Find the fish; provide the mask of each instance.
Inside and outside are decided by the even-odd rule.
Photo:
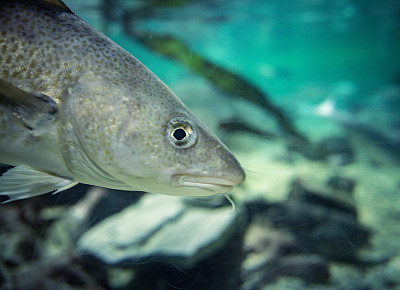
[[[380,165],[392,167],[400,167],[400,142],[396,139],[389,136],[378,129],[357,119],[354,115],[348,112],[339,110],[336,108],[336,104],[334,100],[328,98],[312,110],[315,115],[329,119],[340,125],[346,132],[350,141],[363,161],[367,161],[373,165]]]
[[[61,0],[0,0],[0,162],[14,166],[0,177],[0,195],[8,202],[51,192],[57,193],[81,183],[113,189],[186,196],[207,196],[220,193],[226,194],[235,186],[245,180],[245,172],[236,158],[215,134],[187,108],[168,86],[136,58],[75,14]]]

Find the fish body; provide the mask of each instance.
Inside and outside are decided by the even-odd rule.
[[[208,195],[226,192],[245,179],[245,174],[239,163],[225,145],[199,120],[189,110],[167,86],[136,58],[74,14],[60,0],[0,0],[0,162],[16,166],[0,177],[0,195],[7,195],[11,200],[23,198],[55,190],[59,191],[79,183],[83,183],[121,190],[139,190],[174,195]]]

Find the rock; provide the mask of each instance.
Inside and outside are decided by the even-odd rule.
[[[2,205],[0,212],[0,262],[2,262],[5,267],[15,267],[28,261],[37,258],[37,254],[34,250],[37,245],[37,233],[27,221],[31,217],[27,217],[29,210],[25,211],[17,205],[9,204],[7,205]],[[36,220],[34,217],[32,220]]]
[[[91,226],[112,215],[119,212],[125,208],[137,202],[141,198],[144,193],[135,191],[135,192],[116,190],[107,189],[107,193],[103,197],[95,206],[92,210],[89,218],[90,220],[90,226]]]
[[[290,233],[272,228],[266,224],[263,225],[258,223],[253,223],[247,227],[244,239],[243,251],[246,257],[242,264],[242,273],[243,277],[247,277],[253,273],[260,271],[267,265],[271,263],[275,263],[281,256],[292,253],[298,253],[299,251],[296,245],[295,237]]]
[[[79,237],[90,225],[93,210],[102,199],[109,193],[107,189],[96,187],[91,187],[87,193],[75,204],[69,207],[62,212],[62,215],[46,228],[44,241],[42,247],[42,251],[43,255],[49,257],[59,255],[66,251],[73,249]]]
[[[308,185],[304,185],[301,181],[296,180],[293,184],[288,200],[286,202],[271,204],[265,214],[272,222],[276,227],[288,229],[297,237],[298,245],[304,253],[316,253],[331,259],[357,263],[362,262],[357,259],[357,250],[367,244],[370,234],[368,230],[357,222],[357,211],[351,196],[347,194],[341,195],[337,191],[330,193],[320,191],[310,190]]]
[[[0,263],[0,289],[4,289],[2,288],[3,286],[6,282],[6,274],[4,272],[6,271],[4,271],[2,266]]]
[[[108,284],[111,289],[132,289],[135,281],[134,280],[137,275],[135,275],[135,270],[126,268],[112,267],[107,267],[107,278]]]
[[[246,206],[252,221],[262,218],[264,221],[263,226],[270,224],[279,230],[289,231],[293,236],[295,240],[294,244],[298,249],[298,253],[306,253],[317,254],[330,259],[354,263],[362,265],[371,264],[359,255],[358,250],[368,243],[370,234],[369,230],[360,224],[357,219],[357,210],[353,196],[347,191],[352,189],[353,181],[336,177],[335,182],[334,188],[319,188],[315,184],[312,185],[304,183],[301,179],[297,179],[293,182],[287,200],[283,202],[269,203],[260,200],[247,203]]]
[[[1,251],[0,256],[0,260],[3,261],[4,265],[8,267],[15,267],[23,263],[27,260],[34,259],[33,255],[32,255],[35,243],[34,241],[34,237],[28,234],[9,233],[6,235],[2,235],[0,238],[0,245]]]
[[[325,283],[329,278],[328,264],[324,259],[316,255],[293,255],[282,257],[279,261],[278,267],[280,268],[281,274],[283,276],[297,277],[300,278],[307,283]]]
[[[22,289],[27,290],[42,289],[46,290],[55,289],[69,290],[70,289],[105,289],[95,282],[79,263],[77,259],[71,255],[66,254],[55,258],[32,262],[27,264],[13,272],[9,281],[4,289]]]
[[[348,139],[343,137],[329,137],[325,138],[318,142],[319,147],[324,148],[326,154],[326,158],[330,164],[337,166],[343,166],[353,162],[354,160],[354,151],[352,148]]]
[[[207,209],[195,207],[191,208],[186,206],[180,197],[165,196],[152,194],[147,194],[139,202],[108,218],[99,223],[85,233],[78,242],[78,247],[82,253],[92,255],[107,265],[130,266],[143,262],[150,263],[155,260],[173,264],[178,267],[189,268],[208,257],[225,245],[235,231],[242,227],[239,210],[234,214],[230,214],[230,208]]]
[[[0,204],[10,199],[9,197],[5,195],[1,195],[0,198]]]
[[[0,164],[0,175],[1,175],[7,171],[9,169],[13,167],[13,166],[8,165],[1,163]]]
[[[315,255],[307,255],[301,254],[301,250],[297,246],[297,242],[295,236],[291,233],[287,231],[273,228],[268,225],[268,221],[265,218],[259,217],[249,225],[245,234],[243,249],[246,256],[242,264],[241,273],[243,283],[240,288],[244,290],[249,289],[262,289],[269,284],[283,276],[294,277],[300,278],[307,283],[323,283],[327,281],[329,277],[328,266],[326,261],[322,258]]]
[[[330,177],[327,182],[328,185],[333,189],[338,190],[349,193],[353,193],[354,188],[355,184],[355,181],[350,178],[336,175],[331,177]]]
[[[244,229],[239,226],[234,232],[231,238],[225,243],[214,253],[195,264],[192,268],[188,269],[182,268],[173,261],[166,263],[161,258],[154,261],[149,261],[140,265],[136,265],[135,278],[133,283],[121,289],[239,289],[241,282],[240,269],[243,258],[242,250]]]
[[[358,217],[357,216],[357,211],[353,197],[346,192],[335,190],[328,190],[325,188],[319,188],[303,181],[304,180],[296,179],[292,182],[292,187],[289,193],[288,200],[291,201],[296,201],[324,208],[328,210],[334,210],[344,214],[348,214],[354,218]]]
[[[247,229],[245,235],[243,249],[244,253],[251,257],[252,254],[264,253],[264,262],[266,257],[270,260],[274,260],[280,257],[280,256],[300,252],[296,245],[295,237],[289,232],[273,228],[265,221],[260,221],[258,220],[250,224]],[[249,271],[260,266],[255,261],[250,259],[242,265]]]
[[[250,134],[261,137],[268,140],[273,140],[279,138],[283,138],[283,136],[279,136],[279,135],[273,132],[265,130],[265,129],[258,128],[253,124],[248,123],[245,121],[236,116],[234,117],[229,119],[223,120],[219,122],[218,127],[222,130],[229,133],[236,133],[240,132],[248,134]]]
[[[182,200],[186,205],[193,207],[197,207],[208,208],[212,209],[213,208],[217,208],[231,205],[229,201],[227,199],[223,194],[216,194],[218,195],[214,195],[206,197],[200,196],[202,197],[183,197]]]

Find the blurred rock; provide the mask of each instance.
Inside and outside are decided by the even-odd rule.
[[[1,175],[7,171],[9,169],[13,167],[13,166],[8,165],[6,164],[0,163],[0,175]]]
[[[89,226],[93,226],[93,225],[114,214],[119,212],[125,208],[137,202],[142,196],[142,195],[147,193],[136,191],[133,192],[129,191],[115,190],[107,189],[107,193],[103,195],[103,197],[95,205],[92,210],[89,218],[90,222]]]
[[[5,285],[6,281],[6,274],[3,272],[5,272],[1,264],[0,265],[0,289],[3,289],[3,285]]]
[[[196,263],[192,268],[188,269],[179,267],[179,263],[175,264],[173,261],[165,261],[161,259],[155,261],[153,260],[143,264],[137,265],[133,265],[136,269],[134,283],[126,286],[122,289],[217,289],[239,289],[241,282],[240,270],[243,259],[242,249],[244,229],[239,226],[228,241],[211,255]],[[183,235],[181,239],[186,239]]]
[[[305,254],[301,255],[294,255],[282,257],[279,262],[279,266],[281,270],[282,276],[288,276],[300,278],[307,283],[325,283],[329,278],[328,263],[322,258],[316,255],[308,255]],[[271,268],[272,271],[275,268]]]
[[[0,212],[0,262],[7,268],[13,268],[26,262],[37,258],[37,254],[34,250],[37,243],[37,233],[36,231],[29,222],[35,220],[32,225],[36,225],[36,219],[29,216],[29,209],[25,212],[16,204],[10,204],[6,205],[2,205]]]
[[[269,203],[264,200],[250,201],[246,205],[251,222],[245,233],[243,249],[245,257],[241,267],[241,273],[242,281],[240,289],[244,290],[263,289],[270,287],[275,290],[274,285],[283,279],[296,279],[305,285],[314,284],[326,284],[330,276],[328,261],[332,260],[365,266],[378,264],[363,256],[358,250],[368,243],[369,231],[360,224],[357,219],[357,208],[352,192],[356,183],[351,179],[336,175],[328,179],[327,184],[319,184],[312,180],[307,183],[300,179],[294,179],[286,201],[274,203]],[[309,287],[304,285],[302,289],[306,289]]]
[[[223,194],[216,194],[218,195],[195,197],[182,197],[182,200],[184,204],[192,207],[195,207],[210,208],[210,209],[223,207],[227,206],[231,206],[230,202],[227,199]]]
[[[354,189],[355,183],[355,181],[350,178],[336,175],[331,177],[330,177],[327,182],[328,185],[333,189],[338,190],[352,194]]]
[[[336,166],[343,166],[348,164],[354,162],[354,152],[348,139],[344,137],[329,137],[325,138],[318,142],[318,147],[324,148],[326,156],[325,158],[331,165]]]
[[[310,181],[307,183],[300,179],[295,179],[292,184],[288,197],[288,201],[295,201],[302,202],[306,204],[315,205],[319,207],[325,208],[329,210],[334,210],[344,214],[348,214],[356,219],[357,215],[357,210],[355,205],[355,201],[352,195],[350,195],[342,190],[336,190],[338,189],[330,190],[323,186],[319,186],[316,184],[311,185]]]
[[[68,206],[65,205],[61,206],[43,208],[40,212],[40,217],[49,223],[44,234],[44,241],[41,250],[42,255],[47,257],[61,254],[66,251],[74,248],[79,237],[88,229],[95,224],[135,202],[141,197],[142,193],[138,192],[117,191],[93,186],[91,186],[86,193],[82,194],[79,200],[72,205]]]
[[[36,258],[34,251],[35,245],[35,238],[28,233],[26,234],[10,233],[5,237],[1,237],[0,246],[1,250],[0,259],[3,261],[4,265],[11,268],[16,267],[24,262],[32,260]]]
[[[0,198],[0,204],[10,199],[9,197],[5,195],[1,195]]]
[[[189,268],[193,267],[198,263],[209,257],[226,244],[235,232],[243,226],[240,211],[230,215],[230,208],[209,209],[196,207],[191,208],[186,206],[179,197],[175,197],[149,194],[140,199],[138,203],[127,208],[121,212],[110,217],[96,225],[85,233],[78,242],[78,247],[83,253],[92,255],[104,263],[110,265],[133,265],[143,262],[150,263],[155,260],[173,264],[178,267]]]
[[[104,197],[108,193],[108,189],[97,187],[91,187],[87,193],[75,204],[64,210],[61,216],[56,219],[52,224],[47,227],[44,240],[42,252],[44,256],[52,256],[59,255],[69,250],[73,249],[80,235],[89,228],[93,210],[96,206]]]
[[[96,289],[100,290],[104,288],[94,281],[86,271],[79,265],[79,261],[71,255],[66,254],[50,260],[45,260],[26,264],[13,273],[9,282],[4,289],[37,290],[35,289],[47,290],[60,289],[64,290],[75,289]]]
[[[243,250],[250,258],[242,264],[249,272],[260,266],[258,259],[253,259],[250,254],[259,253],[263,253],[262,263],[268,260],[275,260],[281,256],[299,252],[295,238],[291,233],[274,228],[265,221],[261,222],[259,218],[257,221],[250,224],[247,229],[245,234]]]
[[[281,228],[288,229],[296,236],[299,246],[304,253],[317,253],[330,259],[358,263],[357,250],[367,244],[370,234],[368,230],[357,222],[357,211],[351,196],[347,194],[341,195],[336,191],[331,193],[319,191],[310,190],[308,185],[303,184],[300,180],[296,180],[293,185],[287,202],[277,203],[269,206],[266,214],[272,222],[274,226]]]
[[[119,267],[107,267],[107,278],[108,284],[111,289],[132,289],[135,282],[136,275],[136,271],[132,269]]]
[[[255,124],[251,124],[237,117],[233,117],[233,118],[220,121],[218,125],[219,128],[224,131],[230,133],[238,133],[238,132],[255,135],[263,138],[269,140],[271,140],[279,138],[283,138],[283,136],[281,136],[273,132],[268,131],[264,129],[260,129],[256,127],[255,128]]]
[[[328,266],[325,260],[315,255],[303,255],[297,246],[297,242],[295,236],[289,232],[282,230],[272,228],[269,224],[267,219],[258,217],[248,228],[245,234],[243,249],[246,256],[241,269],[241,274],[243,282],[240,289],[261,289],[278,278],[284,276],[301,278],[307,283],[325,283],[329,277]]]

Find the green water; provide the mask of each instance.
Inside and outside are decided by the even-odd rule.
[[[154,34],[175,36],[190,47],[193,52],[207,58],[216,65],[239,75],[266,93],[274,103],[280,106],[295,118],[300,127],[312,134],[321,129],[312,125],[313,119],[309,120],[309,107],[317,105],[327,98],[332,98],[342,105],[343,110],[355,110],[347,105],[356,106],[356,110],[368,110],[370,99],[398,81],[400,73],[400,30],[399,3],[395,0],[379,1],[375,0],[341,1],[301,1],[297,0],[271,1],[188,1],[187,4],[170,8],[159,8],[154,16],[139,22],[138,27],[150,37]],[[73,10],[133,54],[173,89],[184,102],[196,113],[207,117],[207,113],[200,109],[202,101],[195,93],[181,88],[192,84],[184,83],[194,75],[190,70],[164,57],[160,56],[139,44],[123,30],[121,20],[117,15],[113,21],[104,22],[101,11],[88,8],[77,1],[70,1]],[[227,100],[221,97],[210,99],[205,95],[207,102],[216,101],[215,112],[227,111],[224,104]],[[134,5],[129,1],[118,1],[115,15]],[[213,112],[209,118],[216,117]],[[257,115],[257,108],[252,109]]]
[[[209,58],[219,65],[242,75],[277,99],[306,85],[315,83],[327,86],[342,80],[353,82],[360,88],[362,95],[386,83],[392,82],[399,72],[400,56],[400,41],[399,32],[400,22],[398,1],[361,1],[194,1],[181,8],[163,10],[163,20],[152,19],[142,25],[150,31],[178,36],[192,47],[193,51]],[[134,49],[135,55],[155,71],[163,79],[173,78],[174,72],[150,55],[142,54]],[[116,39],[123,45],[131,41]],[[206,6],[212,2],[212,7]]]

